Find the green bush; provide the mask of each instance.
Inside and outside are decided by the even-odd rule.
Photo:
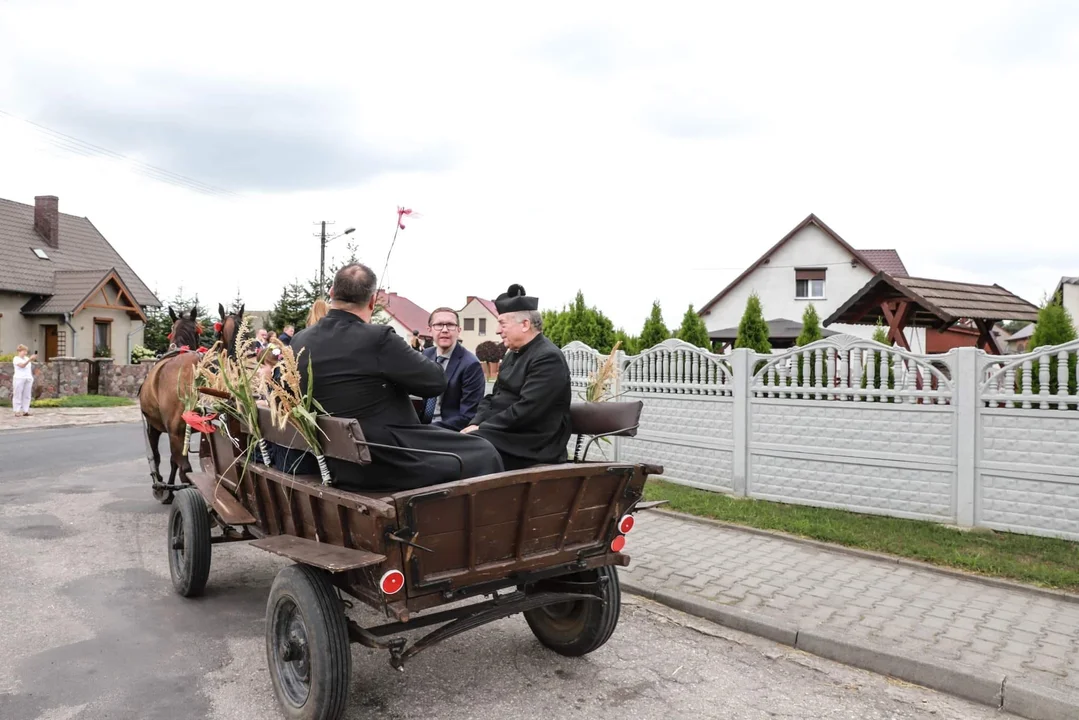
[[[135,345],[132,350],[131,359],[133,363],[137,363],[143,360],[152,359],[156,358],[156,354],[153,350],[141,345]]]
[[[76,395],[59,398],[46,398],[31,400],[31,408],[84,408],[129,406],[134,404],[133,400],[118,396],[88,395]]]
[[[758,295],[754,292],[749,298],[743,316],[740,321],[736,340],[734,345],[735,349],[742,348],[749,348],[760,354],[771,354],[771,348],[768,328],[764,318],[761,303]]]
[[[15,357],[15,353],[11,353],[7,354],[0,354],[0,362],[12,362]]]

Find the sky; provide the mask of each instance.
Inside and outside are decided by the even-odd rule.
[[[171,10],[148,2],[0,0],[0,197],[32,204],[35,195],[58,195],[61,211],[89,218],[163,301],[181,288],[214,308],[240,293],[249,308],[270,308],[286,283],[318,274],[318,221],[333,221],[329,233],[357,230],[328,244],[329,260],[347,255],[346,240],[355,241],[360,257],[381,275],[401,205],[421,214],[398,233],[384,285],[426,307],[464,305],[467,294],[491,298],[518,282],[547,309],[571,302],[577,291],[628,331],[637,333],[658,298],[668,325],[677,326],[689,303],[699,308],[811,212],[857,248],[896,248],[913,276],[1000,284],[1036,304],[1065,275],[1079,275],[1079,243],[1072,216],[1079,185],[1079,2],[908,2],[901,6],[864,2],[682,3],[494,3],[188,2]]]

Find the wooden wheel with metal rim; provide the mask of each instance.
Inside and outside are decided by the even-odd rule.
[[[344,609],[325,571],[303,565],[292,565],[278,572],[271,588],[267,610],[266,645],[268,665],[275,694],[285,716],[291,720],[340,720],[347,707],[351,675],[351,652]]]

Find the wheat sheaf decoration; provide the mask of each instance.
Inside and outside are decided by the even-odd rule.
[[[617,369],[617,353],[622,341],[617,341],[608,356],[595,372],[590,374],[582,399],[588,402],[601,402],[614,398],[609,392],[610,385],[615,377]]]
[[[323,434],[317,423],[318,414],[326,414],[324,409],[313,397],[313,364],[308,360],[306,378],[302,377],[299,366],[299,356],[303,354],[304,348],[296,355],[290,346],[283,346],[277,366],[280,372],[279,379],[268,378],[265,382],[269,404],[271,420],[276,428],[283,429],[290,424],[304,439],[317,460],[323,484],[330,485],[332,480],[322,449],[319,434]]]
[[[189,451],[191,433],[193,429],[203,433],[213,432],[212,420],[216,417],[216,413],[205,415],[198,413],[200,395],[199,390],[204,387],[214,387],[218,382],[213,366],[216,358],[212,350],[217,347],[216,342],[213,348],[199,350],[200,357],[197,363],[189,369],[182,368],[177,377],[177,391],[182,407],[182,418],[185,424],[185,431],[181,455],[186,457]]]
[[[261,355],[254,367],[249,367],[245,360],[249,354],[253,354],[254,339],[249,336],[248,320],[245,316],[237,331],[238,340],[234,358],[230,358],[226,352],[222,351],[218,353],[217,363],[220,386],[214,389],[221,389],[229,394],[230,398],[217,400],[213,407],[220,412],[234,418],[246,427],[251,442],[247,444],[245,460],[249,459],[254,447],[258,448],[263,464],[270,466],[269,450],[259,428],[258,413],[259,380],[255,369],[261,361]]]

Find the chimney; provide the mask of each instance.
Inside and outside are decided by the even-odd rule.
[[[34,228],[44,239],[47,244],[54,248],[58,248],[59,221],[58,200],[57,196],[35,196]]]

